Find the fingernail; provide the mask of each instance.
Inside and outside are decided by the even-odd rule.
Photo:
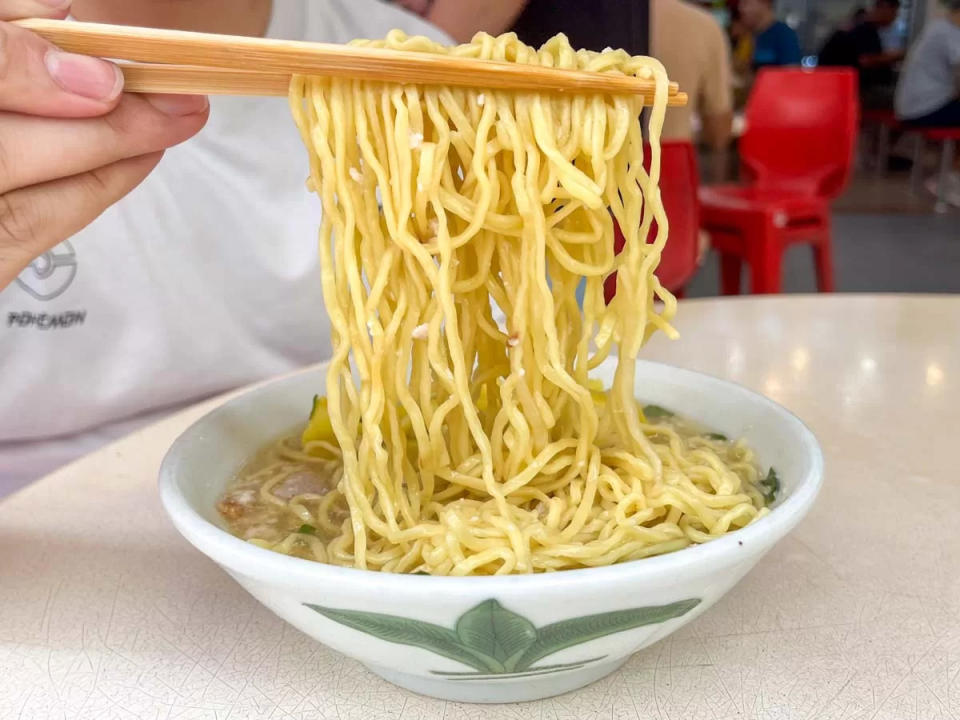
[[[184,116],[199,113],[207,109],[209,102],[207,96],[197,95],[154,94],[147,96],[148,101],[161,112],[173,116]]]
[[[49,50],[45,57],[45,64],[51,76],[60,87],[66,91],[87,98],[104,101],[110,101],[119,95],[123,86],[123,74],[116,65],[97,58],[54,50]]]

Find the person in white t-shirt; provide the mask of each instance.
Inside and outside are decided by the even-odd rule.
[[[34,249],[37,256],[0,294],[0,496],[182,404],[325,358],[329,351],[329,329],[317,276],[316,243],[320,202],[306,191],[307,157],[284,98],[213,97],[208,124],[195,138],[167,151],[164,160],[134,191],[87,226],[53,248]],[[449,43],[444,33],[409,12],[374,0],[73,0],[73,19],[327,42],[346,42],[357,37],[381,37],[394,27]],[[206,102],[180,99],[199,117],[191,124],[176,118],[141,147],[137,181],[156,163],[156,151],[190,136],[204,121]],[[81,227],[126,189],[119,183],[95,192],[101,205],[74,215],[70,230]],[[61,139],[47,145],[53,161],[85,170],[75,156],[83,142]],[[0,113],[0,146],[5,145],[5,116]],[[22,7],[28,0],[0,0],[0,14],[5,3]],[[53,197],[45,210],[54,211],[60,201]],[[0,84],[0,110],[20,110],[5,106]],[[41,227],[48,244],[54,229]],[[135,97],[121,103],[146,103]],[[0,274],[5,259],[0,245]]]

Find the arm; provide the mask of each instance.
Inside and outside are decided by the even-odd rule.
[[[713,150],[718,151],[723,151],[727,149],[731,140],[733,114],[731,109],[714,114],[704,114],[701,119],[702,123],[701,139],[703,143]]]
[[[861,67],[866,68],[870,68],[885,67],[893,65],[902,60],[905,56],[905,52],[899,49],[870,54],[863,54],[858,57],[858,62]]]
[[[725,176],[726,152],[730,144],[733,112],[731,52],[729,45],[718,25],[705,39],[710,51],[706,55],[706,61],[699,90],[699,105],[702,127],[700,140],[712,150],[710,176],[719,182]]]
[[[730,142],[733,104],[733,67],[731,47],[721,28],[716,24],[703,39],[708,51],[705,55],[705,62],[698,91],[698,105],[703,125],[703,141],[713,149],[725,149]]]
[[[23,16],[65,17],[68,8],[53,10],[49,4],[36,0],[0,0],[0,290],[14,280],[34,259],[94,220],[100,213],[140,183],[158,162],[164,149],[189,138],[202,128],[208,114],[206,98],[174,96],[146,97],[121,95],[123,78],[116,66],[98,59],[64,53],[28,31],[4,22]]]
[[[701,140],[710,149],[709,166],[704,174],[711,182],[718,183],[727,180],[728,151],[732,134],[732,124],[733,114],[731,110],[727,112],[715,115],[704,115],[701,119],[702,123]]]
[[[484,31],[496,35],[508,30],[526,5],[527,0],[486,0],[471,2],[464,0],[435,0],[423,17],[452,36],[457,42],[468,42],[476,32]]]

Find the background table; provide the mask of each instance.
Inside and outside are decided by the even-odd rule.
[[[279,621],[177,535],[160,508],[154,481],[161,456],[174,437],[216,402],[193,407],[50,476],[0,504],[0,718],[298,719],[467,718],[721,720],[728,719],[959,720],[960,716],[960,336],[960,298],[838,295],[682,302],[679,341],[652,340],[646,356],[742,382],[791,408],[809,423],[824,447],[827,471],[824,491],[808,519],[711,611],[664,641],[637,654],[620,672],[582,691],[537,703],[509,706],[465,706],[419,697],[394,687]]]

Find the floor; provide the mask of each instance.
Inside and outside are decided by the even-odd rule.
[[[960,208],[944,214],[934,214],[932,197],[924,191],[921,195],[911,195],[906,173],[896,173],[881,177],[862,171],[854,181],[848,191],[835,205],[834,224],[834,245],[837,289],[842,292],[925,292],[960,293]],[[784,261],[784,292],[814,292],[816,287],[812,258],[809,247],[795,246],[788,251]],[[719,267],[715,254],[711,253],[686,290],[687,297],[713,296],[719,294]],[[748,281],[745,273],[744,288]]]

